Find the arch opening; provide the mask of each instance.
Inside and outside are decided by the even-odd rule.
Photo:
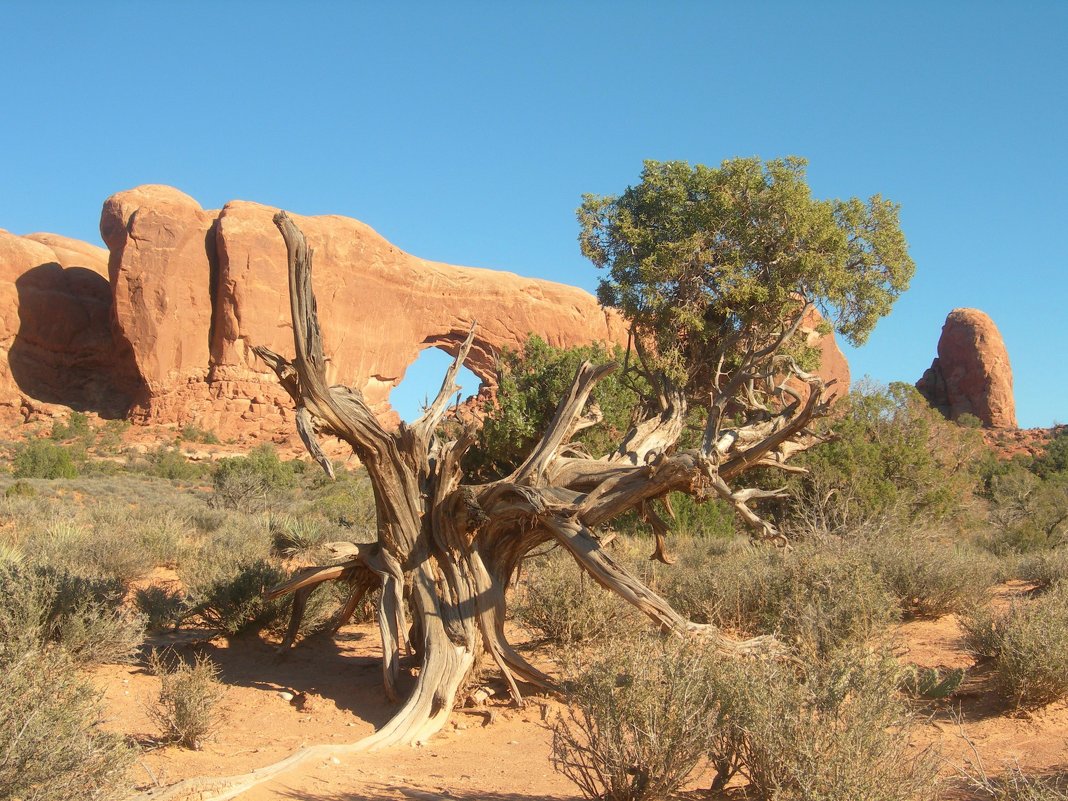
[[[390,392],[389,403],[402,420],[411,423],[421,415],[424,407],[434,398],[448,369],[452,363],[454,357],[441,347],[428,346],[423,348],[416,359],[406,369],[399,384]],[[467,366],[461,366],[456,383],[461,387],[460,402],[465,402],[479,392],[482,382]]]

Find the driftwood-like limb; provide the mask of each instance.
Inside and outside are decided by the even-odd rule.
[[[440,422],[447,409],[450,400],[461,389],[456,383],[456,378],[468,355],[473,344],[478,321],[473,321],[468,334],[462,343],[442,382],[441,386],[437,395],[424,412],[412,425],[418,436],[428,440]]]
[[[558,448],[576,431],[575,422],[581,415],[587,400],[596,383],[618,368],[616,364],[609,363],[598,366],[586,361],[579,366],[569,392],[559,403],[547,430],[526,460],[517,468],[510,480],[516,483],[536,484],[541,482],[550,463],[556,457]]]
[[[704,373],[713,368],[709,412],[700,447],[681,449],[688,399],[682,388],[652,369],[654,360],[640,337],[631,335],[640,368],[654,390],[648,410],[609,455],[589,454],[571,438],[601,419],[600,409],[588,402],[595,387],[616,365],[582,363],[542,437],[510,476],[484,484],[465,484],[462,457],[474,441],[474,425],[449,440],[440,426],[456,388],[456,376],[476,340],[473,323],[435,397],[418,420],[387,432],[356,389],[327,385],[324,343],[312,287],[312,250],[293,220],[281,211],[274,220],[286,244],[294,352],[292,360],[259,346],[253,350],[274,372],[293,401],[298,432],[312,457],[332,476],[332,467],[318,441],[321,436],[335,436],[348,444],[367,470],[374,493],[377,517],[376,542],[335,548],[342,563],[304,571],[273,591],[271,597],[291,592],[297,597],[284,646],[294,643],[307,597],[326,581],[346,581],[349,594],[336,622],[342,625],[371,590],[379,587],[378,616],[385,693],[399,702],[395,716],[375,733],[349,746],[315,746],[250,774],[200,784],[202,801],[222,801],[306,760],[422,742],[441,728],[480,658],[489,655],[517,704],[522,702],[524,682],[551,688],[554,682],[520,655],[505,638],[507,594],[523,561],[547,545],[563,548],[598,584],[637,608],[667,634],[706,638],[723,657],[778,653],[782,647],[772,636],[736,641],[714,626],[691,622],[614,559],[595,533],[624,513],[637,512],[651,526],[656,544],[653,557],[670,564],[666,549],[668,523],[655,507],[659,502],[673,518],[668,494],[681,491],[702,500],[720,497],[763,538],[779,535],[750,505],[782,493],[737,486],[741,477],[758,465],[788,470],[787,460],[823,439],[809,425],[827,410],[824,384],[777,353],[795,335],[806,309],[763,342],[746,342],[738,332],[726,330]],[[401,698],[399,663],[406,645],[419,661],[418,674],[406,698]],[[808,384],[808,398],[784,382],[790,377]],[[171,790],[152,795],[155,800],[173,797]]]

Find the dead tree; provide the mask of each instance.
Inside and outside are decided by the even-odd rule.
[[[380,587],[378,611],[385,693],[397,698],[400,652],[409,645],[422,661],[415,686],[391,721],[357,747],[369,749],[423,741],[441,728],[456,702],[458,691],[485,652],[493,659],[519,704],[522,682],[548,688],[553,682],[508,644],[504,627],[509,582],[523,557],[550,541],[561,545],[594,580],[643,612],[665,633],[704,637],[723,653],[744,654],[777,648],[772,637],[735,641],[712,626],[690,622],[622,566],[603,548],[597,531],[624,512],[635,510],[649,523],[656,542],[654,557],[666,560],[663,540],[668,527],[654,505],[672,492],[727,501],[760,538],[778,538],[779,532],[752,509],[752,501],[780,495],[782,491],[735,487],[739,479],[755,467],[789,468],[786,460],[820,440],[809,425],[828,410],[824,382],[774,355],[799,324],[806,307],[769,342],[751,346],[727,381],[718,376],[700,446],[688,449],[677,448],[687,406],[682,392],[663,381],[651,412],[633,427],[613,454],[593,459],[568,446],[575,434],[598,421],[586,404],[595,385],[617,366],[582,363],[547,429],[525,459],[509,476],[488,483],[464,484],[461,457],[476,440],[477,424],[469,424],[455,439],[444,439],[439,425],[456,390],[455,377],[472,344],[474,327],[457,353],[437,395],[417,421],[387,432],[355,389],[326,384],[323,344],[311,282],[312,253],[299,229],[283,211],[274,218],[287,246],[295,357],[291,360],[260,346],[255,352],[272,367],[295,404],[297,428],[312,457],[330,474],[333,470],[318,442],[319,436],[337,436],[351,447],[369,473],[377,510],[377,542],[359,547],[343,564],[309,569],[274,591],[274,596],[297,592],[296,621],[308,592],[325,580],[346,580],[353,586],[345,611],[350,612],[370,589]],[[732,427],[727,420],[742,417],[747,422]]]

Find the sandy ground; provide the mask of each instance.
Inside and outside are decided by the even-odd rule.
[[[144,743],[145,751],[133,775],[143,792],[193,777],[234,775],[276,762],[306,745],[354,742],[385,722],[395,708],[382,697],[377,628],[372,625],[348,626],[333,638],[313,637],[280,660],[271,645],[255,638],[194,644],[189,633],[158,638],[155,644],[201,649],[219,665],[227,688],[223,706],[223,725],[201,751],[151,745],[155,729],[146,709],[158,690],[158,680],[138,666],[103,666],[93,676],[114,716],[106,724]],[[308,761],[239,797],[247,801],[379,799],[498,799],[502,801],[582,798],[576,789],[550,765],[551,733],[547,724],[559,710],[557,700],[533,694],[523,709],[514,708],[502,691],[483,707],[455,712],[443,731],[426,746]],[[992,773],[1015,761],[1030,772],[1051,773],[1068,770],[1068,706],[1060,703],[1027,713],[1018,713],[991,695],[982,669],[971,670],[961,691],[951,700],[931,709],[912,746],[918,749],[933,745],[942,752],[947,775],[974,759],[973,746]],[[972,667],[954,616],[899,625],[894,636],[903,659],[928,667]],[[1003,587],[998,602],[1006,603],[1027,588]],[[697,776],[691,787],[708,787],[708,777]],[[961,790],[947,790],[946,798],[968,798]],[[688,797],[710,797],[694,788]],[[282,693],[294,694],[291,702]]]

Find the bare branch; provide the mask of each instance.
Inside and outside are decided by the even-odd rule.
[[[411,426],[424,441],[428,441],[446,411],[450,400],[460,389],[456,382],[456,378],[472,347],[477,326],[477,321],[473,321],[467,336],[461,345],[443,380],[437,396],[420,417]]]
[[[527,458],[507,480],[519,484],[537,484],[541,482],[548,467],[557,454],[557,450],[575,430],[574,421],[582,412],[588,398],[597,383],[618,368],[614,362],[596,366],[586,360],[578,368],[569,391],[559,403],[555,414],[546,432]]]

